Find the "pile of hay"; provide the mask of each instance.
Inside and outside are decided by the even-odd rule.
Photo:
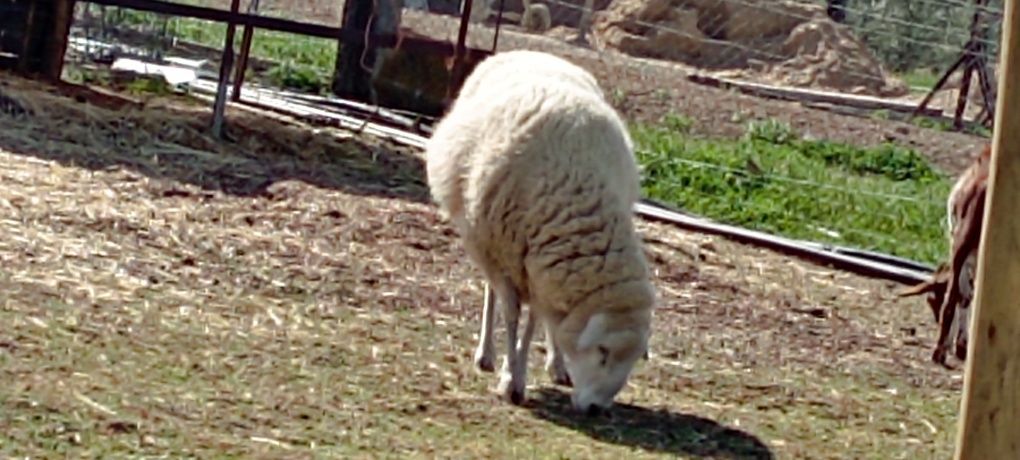
[[[195,184],[205,189],[250,196],[262,194],[269,185],[282,178],[295,179],[321,186],[394,196],[413,196],[421,202],[427,195],[420,158],[408,149],[371,137],[360,137],[338,129],[316,129],[292,119],[250,110],[227,109],[226,142],[212,137],[209,103],[187,97],[161,96],[134,101],[81,91],[72,99],[57,88],[3,74],[0,94],[26,114],[18,129],[0,131],[0,139],[6,147],[20,151],[38,152],[41,157],[93,169],[128,167],[151,177],[161,177]]]
[[[774,2],[723,0],[619,0],[594,16],[595,46],[600,49],[615,49],[630,55],[677,61],[702,68],[731,70],[743,77],[791,86],[809,87],[890,97],[902,96],[909,91],[906,85],[888,75],[880,62],[849,29],[830,21],[822,5],[806,4],[789,1]]]

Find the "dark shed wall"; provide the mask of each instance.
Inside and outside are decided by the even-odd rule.
[[[17,63],[17,58],[20,54],[23,43],[26,17],[28,10],[28,2],[21,0],[0,0],[0,68],[13,69]]]

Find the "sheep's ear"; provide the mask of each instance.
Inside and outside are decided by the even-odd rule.
[[[588,349],[596,344],[598,339],[603,338],[606,330],[606,323],[607,319],[605,313],[598,313],[590,318],[581,334],[579,336],[577,345],[579,350],[584,350]]]

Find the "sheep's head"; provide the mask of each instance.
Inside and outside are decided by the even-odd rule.
[[[625,384],[637,360],[646,355],[649,332],[650,314],[646,311],[635,311],[624,313],[598,313],[592,315],[579,335],[563,334],[558,337],[560,342],[572,342],[568,337],[576,337],[576,343],[557,343],[564,353],[564,362],[573,385],[572,403],[575,409],[590,414],[609,408],[616,396]]]

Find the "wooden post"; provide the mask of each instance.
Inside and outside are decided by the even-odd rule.
[[[362,67],[362,57],[364,57],[365,64],[370,67],[375,63],[375,50],[370,48],[366,50],[370,43],[344,43],[341,39],[338,43],[338,55],[336,61],[332,85],[332,92],[339,97],[362,101],[368,101],[370,97],[371,74]],[[369,28],[369,24],[373,11],[373,0],[346,0],[344,6],[342,28],[346,30],[355,30],[363,34]]]
[[[460,23],[452,67],[448,84],[448,94],[454,94],[454,87],[459,89],[466,78],[465,62],[467,33],[473,4],[473,0],[464,0]],[[489,0],[480,0],[484,2]]]
[[[241,47],[237,63],[231,95],[231,100],[235,102],[239,102],[247,68],[249,55],[252,44],[254,28],[246,24],[242,36]],[[259,0],[252,0],[247,11],[248,14],[258,14]]]
[[[986,57],[986,48],[984,44],[986,34],[987,24],[982,14],[987,4],[987,0],[973,0],[975,8],[970,27],[970,37],[963,50],[962,54],[958,60],[954,62],[931,89],[919,104],[911,116],[916,116],[925,110],[936,93],[941,90],[950,77],[962,65],[964,69],[954,119],[954,129],[960,130],[963,125],[963,117],[969,94],[970,79],[974,72],[978,75],[982,89],[984,110],[990,113],[994,109],[990,103],[990,99],[986,90],[990,89]],[[885,7],[889,7],[888,1]]]
[[[61,77],[66,50],[71,26],[73,22],[75,0],[57,0],[53,7],[53,13],[52,28],[46,44],[46,53],[40,69],[43,77],[52,81],[59,81]]]
[[[25,9],[24,27],[20,30],[23,35],[20,48],[17,52],[19,61],[17,67],[19,72],[40,77],[47,80],[56,81],[60,79],[63,66],[63,62],[76,0],[32,0],[19,2],[14,5]]]
[[[1004,6],[999,88],[984,220],[978,258],[973,316],[971,320],[964,386],[955,455],[956,460],[1020,459],[1020,218],[1020,126],[1020,29],[1020,11],[1015,0],[1006,0]]]
[[[503,20],[503,14],[505,7],[505,0],[499,0],[499,4],[496,21],[493,39],[492,49],[491,50],[494,54],[498,52],[498,41],[500,33],[501,28],[501,24]]]
[[[236,31],[236,25],[232,22],[227,25],[227,30],[221,62],[216,96],[214,102],[214,108],[212,130],[215,137],[221,138],[224,119],[227,89],[231,69],[233,65],[234,53],[234,39]],[[240,0],[232,0],[231,7],[231,13],[239,13]]]

